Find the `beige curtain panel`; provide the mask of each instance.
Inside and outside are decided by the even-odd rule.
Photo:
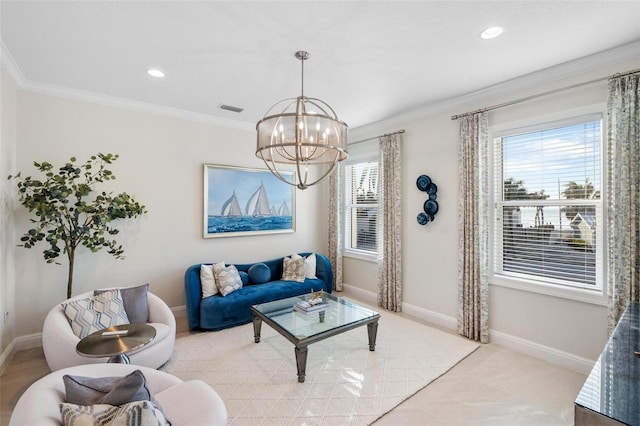
[[[607,207],[607,247],[608,261],[607,276],[608,298],[608,325],[610,335],[630,301],[640,301],[640,113],[639,109],[640,99],[640,74],[634,74],[610,79],[607,109],[608,130]]]
[[[402,312],[402,261],[401,250],[402,246],[401,233],[401,209],[397,207],[401,205],[401,146],[402,136],[399,132],[389,135],[385,135],[379,138],[379,182],[378,186],[379,202],[377,234],[378,260],[378,306],[396,312]]]
[[[458,231],[459,235],[458,240],[459,257],[458,264],[458,333],[466,337],[482,343],[489,343],[488,298],[488,211],[488,136],[487,129],[488,125],[487,112],[460,117],[459,124],[458,159]]]

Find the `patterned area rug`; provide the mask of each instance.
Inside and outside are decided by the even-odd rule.
[[[213,387],[226,403],[230,425],[368,425],[446,372],[475,350],[479,345],[464,338],[443,332],[379,309],[380,317],[375,352],[369,351],[366,325],[309,346],[305,383],[298,383],[293,345],[266,324],[262,325],[260,344],[254,343],[252,324],[214,332],[206,332],[178,339],[171,359],[162,369],[184,380],[201,379]]]

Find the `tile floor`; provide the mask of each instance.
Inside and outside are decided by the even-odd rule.
[[[376,422],[375,426],[422,425],[526,425],[544,426],[573,424],[573,402],[582,386],[586,376],[493,344],[488,344],[481,347],[444,375],[399,405]],[[18,352],[0,377],[0,426],[8,425],[12,408],[24,390],[35,381],[49,372],[41,348]],[[178,338],[188,334],[184,318],[178,318]]]

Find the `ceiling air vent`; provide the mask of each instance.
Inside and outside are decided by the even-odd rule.
[[[218,106],[220,109],[227,110],[232,112],[239,113],[243,111],[245,109],[229,105],[223,104],[222,104]]]

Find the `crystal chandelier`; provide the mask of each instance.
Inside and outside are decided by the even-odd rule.
[[[269,170],[282,181],[295,186],[303,190],[321,181],[331,173],[338,162],[345,160],[348,156],[346,147],[348,126],[338,118],[333,109],[320,99],[304,97],[304,62],[310,55],[305,51],[299,51],[294,55],[302,64],[302,85],[301,96],[285,99],[272,106],[257,124],[257,143],[256,156],[262,158]],[[313,182],[308,183],[308,169],[310,165],[322,165],[329,165],[328,170]],[[278,168],[278,165],[295,165],[297,171],[295,183],[283,177]]]

